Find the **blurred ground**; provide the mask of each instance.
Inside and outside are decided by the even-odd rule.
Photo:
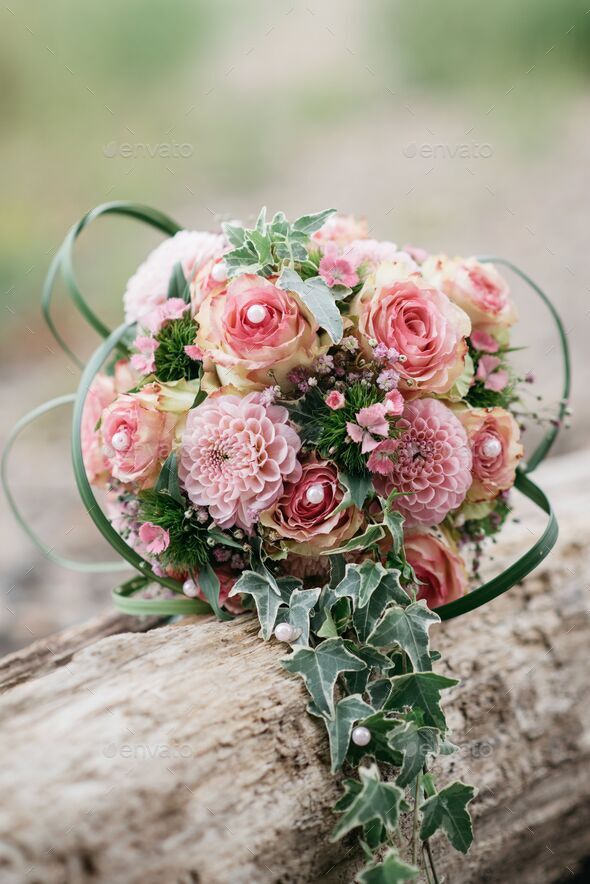
[[[133,199],[160,207],[187,226],[207,229],[225,217],[251,217],[263,203],[290,215],[331,205],[368,217],[375,236],[449,252],[504,255],[526,269],[550,293],[564,318],[575,364],[573,428],[561,438],[557,452],[586,446],[590,416],[584,409],[590,377],[587,343],[590,311],[590,256],[587,244],[590,126],[590,13],[586,0],[498,2],[486,8],[462,0],[401,2],[338,0],[246,4],[181,0],[166,5],[149,0],[81,6],[70,0],[27,0],[0,9],[0,182],[0,294],[2,301],[3,436],[20,415],[50,396],[74,390],[78,376],[44,330],[38,307],[39,290],[50,259],[69,225],[91,206],[109,199]],[[39,557],[2,506],[4,603],[0,608],[0,649],[14,648],[107,606],[112,576],[89,577],[60,570]],[[14,484],[25,511],[49,543],[87,559],[109,555],[77,500],[69,470],[68,435],[70,416],[65,408],[27,433],[14,458]],[[158,237],[126,221],[108,219],[82,238],[77,256],[82,287],[107,323],[119,323],[121,293],[125,280]],[[514,342],[528,345],[518,356],[520,367],[534,370],[548,407],[559,398],[557,341],[542,305],[515,285],[522,318]],[[57,314],[70,342],[86,357],[97,341],[62,301]]]

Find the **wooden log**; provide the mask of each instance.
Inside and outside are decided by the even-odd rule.
[[[228,625],[202,618],[134,633],[110,634],[130,624],[111,615],[84,634],[68,631],[60,638],[62,654],[21,653],[4,661],[6,690],[0,699],[2,768],[0,774],[0,879],[4,882],[62,882],[246,884],[352,881],[361,860],[353,838],[335,845],[328,840],[334,820],[330,809],[341,788],[330,772],[324,730],[304,712],[307,698],[300,681],[284,672],[278,663],[285,650],[275,642],[262,643],[252,618],[244,617]],[[440,626],[435,641],[446,662],[443,670],[463,680],[447,701],[447,712],[459,753],[446,759],[441,778],[459,777],[477,785],[474,846],[467,858],[454,853],[441,835],[432,840],[436,859],[448,882],[550,882],[569,878],[589,850],[587,834],[590,818],[590,702],[586,664],[590,630],[588,615],[590,570],[586,548],[590,469],[589,458],[576,455],[550,462],[539,478],[556,503],[563,530],[559,547],[526,582],[483,609]],[[522,523],[507,530],[495,567],[502,567],[532,541],[544,520],[525,506]]]

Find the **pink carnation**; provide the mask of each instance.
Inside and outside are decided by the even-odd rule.
[[[127,322],[136,321],[150,313],[154,308],[167,301],[168,287],[175,264],[180,262],[186,278],[190,279],[199,268],[211,258],[223,253],[227,246],[225,236],[204,232],[181,230],[174,236],[167,239],[151,252],[145,261],[128,281],[124,297],[125,317]]]
[[[181,446],[179,474],[191,502],[197,506],[207,506],[214,520],[224,529],[236,524],[247,530],[254,524],[257,514],[271,506],[283,492],[285,481],[297,482],[301,475],[301,466],[296,457],[302,444],[296,432],[289,426],[287,409],[276,405],[264,406],[256,401],[256,394],[249,394],[242,398],[235,395],[222,394],[211,397],[189,412]]]
[[[388,409],[385,403],[376,403],[363,408],[355,415],[356,423],[350,421],[346,423],[348,435],[353,442],[360,444],[362,453],[366,453],[375,449],[381,443],[374,436],[386,437],[389,432],[389,424],[387,419]]]
[[[359,283],[359,277],[356,271],[356,266],[353,260],[330,253],[326,253],[319,263],[319,274],[330,288],[339,285],[353,287]]]
[[[326,397],[326,405],[332,410],[337,410],[341,409],[345,406],[346,402],[344,395],[340,392],[336,390],[332,390]]]
[[[483,382],[485,388],[494,392],[500,392],[509,384],[509,376],[506,370],[500,368],[501,362],[500,358],[490,355],[486,355],[480,358],[476,374],[476,379]]]
[[[406,524],[432,526],[440,523],[450,511],[458,507],[463,501],[471,483],[472,454],[466,432],[458,418],[441,401],[434,399],[420,399],[407,404],[398,426],[404,431],[399,439],[387,439],[377,447],[368,462],[369,469],[379,474],[374,479],[375,488],[385,498],[395,489],[404,494],[395,500],[395,506],[406,518]]]
[[[470,339],[473,346],[478,351],[489,353],[495,353],[499,350],[499,345],[496,339],[491,335],[484,331],[476,330],[471,332]]]
[[[401,393],[397,390],[392,390],[386,394],[386,406],[390,415],[394,416],[398,416],[402,414],[404,409],[404,401]]]
[[[169,532],[161,527],[149,522],[144,522],[139,529],[139,538],[144,545],[148,553],[158,555],[167,549],[170,543]]]
[[[189,306],[182,298],[170,298],[163,303],[157,306],[142,319],[142,324],[153,334],[157,334],[166,322],[173,320],[180,319]]]
[[[143,375],[148,375],[154,372],[155,368],[155,352],[159,345],[158,341],[154,338],[149,336],[138,335],[134,342],[134,346],[139,352],[131,356],[130,362],[133,369]]]

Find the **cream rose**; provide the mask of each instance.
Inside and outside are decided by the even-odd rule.
[[[369,278],[352,304],[351,315],[357,318],[361,345],[367,356],[371,356],[374,344],[382,344],[399,352],[406,359],[395,366],[401,377],[400,389],[406,396],[425,392],[445,394],[463,373],[467,348],[466,339],[472,327],[466,313],[454,304],[442,291],[428,286],[417,273],[402,277],[399,265],[384,263],[378,269],[375,275]]]
[[[216,288],[204,297],[196,315],[199,326],[196,342],[206,353],[205,368],[212,362],[222,384],[232,384],[241,391],[255,390],[271,384],[278,384],[284,389],[289,387],[287,376],[295,366],[309,365],[330,346],[327,338],[319,338],[317,321],[296,295],[277,288],[271,281],[252,274],[243,274],[230,282],[226,287]]]
[[[490,500],[514,485],[516,468],[524,452],[520,439],[520,432],[517,422],[511,414],[503,408],[456,409],[456,413],[466,430],[472,451],[472,470],[473,482],[467,494],[467,500],[473,502]]]

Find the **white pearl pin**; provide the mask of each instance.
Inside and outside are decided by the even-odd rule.
[[[246,314],[247,318],[252,324],[257,325],[262,323],[265,319],[267,315],[267,308],[262,304],[253,304],[247,309]]]
[[[301,629],[298,628],[288,623],[284,622],[277,625],[274,631],[275,638],[279,641],[289,643],[291,643],[297,640],[301,634]]]
[[[190,577],[184,581],[183,586],[183,594],[190,598],[195,598],[198,594],[198,588],[195,583]]]
[[[215,264],[211,270],[211,277],[214,281],[219,282],[224,282],[227,278],[227,268],[224,262],[220,262]]]
[[[371,733],[369,729],[363,726],[358,726],[353,729],[352,734],[352,741],[355,745],[363,747],[369,744],[371,740]]]
[[[308,503],[313,504],[318,504],[322,502],[324,498],[324,490],[323,485],[319,483],[315,483],[308,488],[306,492],[306,499]]]
[[[482,447],[483,452],[486,457],[496,457],[500,454],[502,450],[502,446],[500,440],[494,437],[486,439]]]
[[[112,446],[115,450],[120,452],[125,450],[129,447],[130,441],[129,436],[127,432],[123,430],[120,430],[112,435],[111,442]]]

